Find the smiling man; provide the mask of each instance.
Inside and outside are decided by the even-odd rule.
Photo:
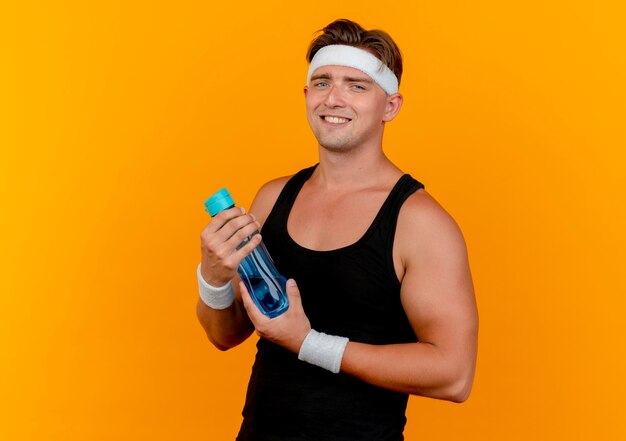
[[[211,342],[222,351],[238,345],[255,331],[260,337],[246,398],[238,440],[356,440],[402,440],[408,394],[458,402],[466,401],[473,381],[477,349],[478,317],[464,238],[455,221],[416,180],[396,167],[384,154],[382,146],[384,127],[399,113],[403,101],[398,89],[402,73],[402,58],[394,41],[384,31],[366,30],[350,20],[338,20],[328,25],[310,46],[306,57],[310,63],[304,94],[308,121],[318,143],[319,163],[296,174],[271,181],[260,188],[248,215],[238,208],[224,210],[201,232],[202,260],[198,270],[200,294],[196,313]],[[236,273],[237,264],[260,242],[260,235],[254,235],[242,249],[237,246],[258,229],[281,274],[291,278],[287,284],[290,305],[287,312],[271,320],[259,312]]]

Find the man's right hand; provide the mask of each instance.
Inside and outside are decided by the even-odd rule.
[[[261,234],[255,234],[244,246],[237,250],[237,246],[261,228],[253,214],[247,215],[243,208],[235,207],[223,211],[216,215],[201,233],[201,251],[202,255],[201,268],[201,275],[208,284],[219,288],[232,280],[235,275],[240,262],[261,242]]]

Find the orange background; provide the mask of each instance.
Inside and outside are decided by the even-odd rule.
[[[302,91],[306,73],[305,50],[315,31],[339,16],[391,32],[404,53],[405,71],[401,87],[406,102],[398,118],[386,129],[385,150],[396,163],[419,180],[459,223],[467,241],[480,315],[480,335],[477,373],[471,398],[462,405],[418,397],[409,399],[407,440],[626,439],[626,357],[625,292],[626,54],[623,1],[423,2],[292,3],[271,1],[253,2],[2,2],[0,8],[1,196],[0,399],[0,440],[233,439],[238,428],[256,337],[226,354],[211,347],[195,317],[200,232],[209,219],[201,204],[208,195],[226,184],[240,205],[248,206],[261,183],[316,162],[316,143],[306,124]]]

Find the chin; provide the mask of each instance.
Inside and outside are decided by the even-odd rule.
[[[317,137],[318,142],[321,147],[327,150],[332,151],[344,151],[351,150],[354,146],[354,142],[350,139],[346,139],[336,138],[332,139]]]
[[[338,142],[332,143],[326,143],[320,142],[319,144],[323,149],[335,152],[348,151],[352,150],[354,147],[352,144],[348,143],[342,143]]]

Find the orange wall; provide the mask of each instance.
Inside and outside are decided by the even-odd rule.
[[[400,116],[388,128],[384,145],[390,158],[425,184],[429,192],[454,216],[466,236],[481,318],[478,366],[473,395],[462,406],[413,396],[409,402],[407,440],[625,439],[625,361],[626,165],[626,51],[622,1],[412,2],[299,3],[271,1],[260,3],[186,1],[170,2],[3,2],[0,8],[0,137],[0,179],[2,267],[0,306],[0,440],[233,439],[237,430],[256,338],[225,354],[211,348],[195,318],[196,282],[200,232],[209,219],[201,204],[210,193],[226,184],[241,205],[248,206],[258,186],[273,177],[292,173],[316,160],[315,142],[305,121],[302,91],[306,70],[304,54],[313,32],[339,16],[390,31],[404,52],[406,66],[401,88],[406,101]]]

